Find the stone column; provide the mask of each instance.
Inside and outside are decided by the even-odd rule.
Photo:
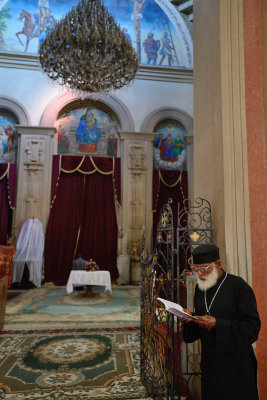
[[[194,187],[194,197],[200,196],[208,199],[211,203],[213,215],[213,225],[215,229],[215,241],[219,246],[223,262],[227,264],[227,269],[231,272],[240,276],[250,283],[252,270],[251,253],[249,206],[247,151],[245,101],[243,27],[243,17],[242,0],[195,0],[194,5],[194,50],[195,54],[194,77]]]
[[[18,173],[17,186],[16,207],[13,219],[13,234],[17,240],[22,226],[25,221],[32,217],[38,218],[43,224],[45,231],[50,209],[51,182],[53,147],[53,136],[56,128],[47,127],[17,126],[18,136],[18,154],[17,163]]]
[[[185,136],[186,148],[186,160],[188,176],[188,198],[192,203],[194,200],[194,137],[192,136]]]
[[[121,145],[122,168],[122,209],[121,246],[123,254],[132,254],[137,241],[137,253],[140,254],[140,245],[143,228],[145,228],[147,240],[147,247],[151,249],[152,229],[153,220],[152,209],[152,188],[153,166],[153,146],[154,134],[144,133],[137,133],[121,132],[120,135],[122,146]],[[140,281],[140,262],[139,265],[139,271],[134,273],[134,282]]]

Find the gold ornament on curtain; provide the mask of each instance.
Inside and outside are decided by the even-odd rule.
[[[138,66],[138,57],[125,35],[115,21],[114,17],[110,15],[104,6],[102,0],[80,0],[78,4],[71,9],[62,20],[57,23],[54,30],[48,34],[40,48],[40,60],[41,66],[45,73],[53,80],[79,92],[105,92],[111,89],[118,89],[128,84],[135,76]]]

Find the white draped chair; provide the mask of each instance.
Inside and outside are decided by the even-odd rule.
[[[29,280],[37,287],[41,287],[42,273],[43,254],[44,246],[44,240],[43,225],[41,221],[36,218],[30,218],[23,224],[18,240],[16,247],[16,254],[13,260],[13,269],[12,282],[21,282],[22,277],[25,263],[26,263],[29,269]]]

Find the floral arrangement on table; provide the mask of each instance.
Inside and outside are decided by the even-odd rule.
[[[99,267],[95,261],[91,258],[90,258],[88,262],[87,262],[83,268],[85,270],[91,272],[98,270],[99,270]]]

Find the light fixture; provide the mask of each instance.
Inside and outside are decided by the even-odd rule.
[[[53,30],[48,34],[43,42],[40,46],[40,62],[42,68],[51,79],[74,90],[84,92],[104,92],[114,89],[118,89],[128,84],[135,76],[138,66],[138,57],[125,35],[115,21],[114,17],[109,14],[102,0],[81,0],[67,13],[65,17],[58,22]]]

